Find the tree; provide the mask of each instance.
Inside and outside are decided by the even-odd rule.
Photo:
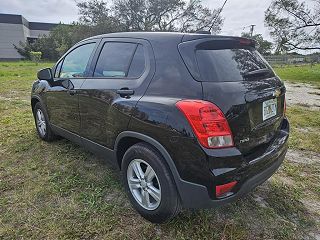
[[[113,9],[109,9],[107,2],[100,0],[86,0],[88,1],[77,2],[77,6],[79,9],[79,15],[80,15],[78,24],[82,30],[86,30],[87,34],[92,36],[101,34],[105,33],[109,33],[123,31],[125,30],[124,26],[122,25],[118,18],[116,18]]]
[[[211,10],[201,5],[201,0],[190,0],[188,3],[184,0],[115,0],[110,3],[103,0],[83,0],[77,3],[79,10],[79,21],[68,25],[60,24],[50,32],[49,36],[41,36],[38,40],[33,43],[25,42],[15,47],[20,54],[30,60],[30,52],[42,52],[42,58],[50,60],[56,60],[60,57],[71,47],[76,43],[83,39],[96,35],[114,32],[129,31],[174,31],[191,32],[199,30],[208,30],[214,20],[215,24],[212,29],[212,33],[220,31],[223,20],[219,15],[217,10]]]
[[[42,58],[50,60],[56,60],[60,57],[71,47],[77,42],[83,39],[83,35],[80,36],[76,34],[79,32],[79,26],[75,24],[73,25],[66,25],[60,24],[52,30],[49,35],[43,35],[38,39],[34,42],[30,42],[26,41],[26,43],[20,42],[19,46],[15,46],[18,52],[27,59],[31,59],[31,52],[42,52]]]
[[[108,5],[104,0],[89,0],[78,3],[79,11],[81,15],[80,22],[93,26],[100,26],[99,29],[103,29],[104,26],[109,28],[104,30],[105,32],[126,31],[173,31],[192,32],[200,30],[208,30],[213,20],[215,21],[215,25],[213,27],[213,32],[219,32],[223,21],[219,15],[217,10],[211,10],[205,7],[201,4],[201,0],[191,0],[187,2],[183,0],[116,0],[111,4]]]
[[[270,33],[276,42],[276,52],[283,52],[295,49],[304,50],[311,50],[320,49],[320,0],[309,1],[309,6],[307,6],[306,2],[298,2],[301,0],[273,0],[271,4],[265,13],[265,24],[270,29]]]
[[[261,34],[258,34],[254,35],[251,37],[250,33],[242,33],[241,35],[242,37],[251,38],[255,40],[257,44],[256,49],[263,55],[270,55],[272,50],[273,46],[272,42],[270,42],[266,40],[264,40]]]

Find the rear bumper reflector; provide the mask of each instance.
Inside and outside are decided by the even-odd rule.
[[[228,194],[237,183],[237,181],[232,181],[234,182],[226,183],[228,184],[218,185],[216,187],[216,197],[219,198],[223,197],[224,195],[228,195],[227,192]]]

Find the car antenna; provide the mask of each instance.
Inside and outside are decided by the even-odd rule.
[[[215,16],[217,17],[213,17],[215,18],[211,21],[213,21],[209,29],[210,34],[211,32],[211,31],[216,20],[218,18],[222,11],[227,1],[228,0],[225,0],[222,6],[219,10],[217,15]]]

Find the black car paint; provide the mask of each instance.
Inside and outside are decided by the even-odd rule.
[[[236,119],[234,115],[241,115],[251,98],[258,101],[274,97],[270,93],[273,89],[281,87],[283,96],[285,91],[282,83],[277,77],[266,79],[256,84],[241,82],[228,82],[210,83],[196,81],[185,65],[178,51],[178,46],[181,42],[217,38],[210,35],[198,34],[146,33],[117,33],[99,36],[87,39],[79,43],[75,47],[92,41],[96,42],[96,48],[90,59],[90,63],[87,67],[86,76],[78,79],[56,79],[52,82],[41,80],[35,82],[32,91],[32,102],[41,101],[47,108],[50,121],[55,132],[72,140],[92,151],[104,156],[107,160],[119,167],[119,162],[123,153],[123,147],[139,141],[148,142],[162,153],[171,171],[184,206],[193,208],[213,206],[227,201],[251,189],[245,184],[268,168],[273,170],[256,181],[263,181],[266,175],[271,175],[280,164],[272,168],[276,162],[282,162],[287,149],[287,142],[289,130],[289,125],[285,117],[281,115],[270,121],[277,121],[277,129],[273,135],[268,138],[265,144],[256,145],[258,137],[252,142],[240,144],[241,138],[245,137],[240,134],[235,137],[235,147],[222,149],[205,149],[198,143],[189,124],[183,114],[175,107],[175,103],[182,99],[204,99],[214,102],[224,113],[228,119],[233,133],[249,126],[244,117]],[[148,60],[146,72],[138,79],[118,79],[96,78],[92,77],[96,60],[100,49],[104,41],[136,42],[141,44],[145,47]],[[239,181],[232,196],[221,200],[215,199],[215,185],[229,182],[235,180]],[[124,88],[134,90],[134,95],[124,97],[117,94],[117,90]],[[64,87],[66,81],[71,81],[76,92]],[[281,97],[278,105],[281,110],[285,101]],[[53,73],[57,65],[53,69]]]

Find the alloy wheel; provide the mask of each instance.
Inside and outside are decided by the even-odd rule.
[[[45,136],[46,132],[46,122],[45,117],[41,109],[37,109],[36,116],[37,128],[39,132],[39,134],[43,137]]]
[[[131,193],[137,202],[145,209],[150,210],[154,210],[160,205],[161,199],[161,188],[159,180],[154,170],[148,163],[141,159],[133,159],[130,163],[127,169],[127,179],[129,188]]]

